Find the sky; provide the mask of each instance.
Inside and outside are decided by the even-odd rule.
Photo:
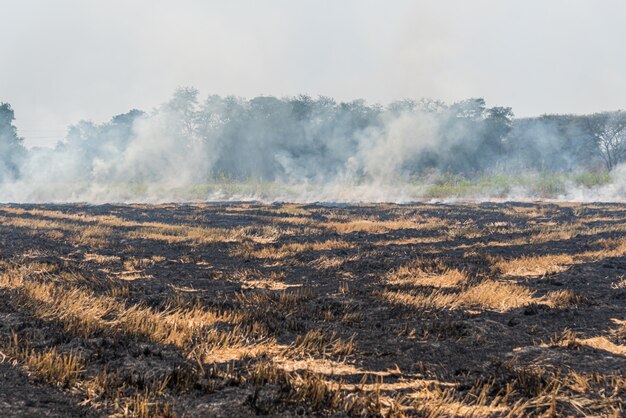
[[[332,96],[339,100],[365,99],[370,103],[387,103],[395,99],[427,97],[451,102],[473,97],[485,97],[489,106],[510,106],[519,117],[553,113],[585,113],[626,108],[626,24],[626,3],[622,0],[431,0],[248,0],[168,0],[0,0],[0,102],[10,102],[16,113],[16,125],[27,146],[51,146],[64,137],[67,127],[82,119],[103,122],[134,107],[148,111],[168,99],[178,86],[196,86],[203,96],[214,94],[253,97],[259,95],[287,96],[301,94]]]

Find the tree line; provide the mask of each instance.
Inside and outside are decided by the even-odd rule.
[[[169,101],[149,112],[134,109],[100,124],[82,121],[68,128],[66,137],[52,149],[26,149],[14,123],[16,114],[8,103],[0,103],[0,180],[4,182],[18,179],[41,163],[53,166],[56,160],[63,161],[63,174],[69,179],[90,180],[96,177],[105,180],[127,178],[137,181],[159,178],[161,167],[187,165],[193,170],[193,182],[221,178],[242,180],[323,182],[347,175],[354,179],[391,175],[409,179],[436,173],[458,174],[470,178],[498,172],[612,170],[626,159],[626,111],[603,112],[587,115],[546,115],[529,118],[515,118],[510,107],[488,107],[482,98],[474,98],[450,104],[434,100],[399,100],[383,106],[362,101],[338,102],[328,97],[313,98],[306,95],[282,98],[264,96],[248,99],[210,95],[202,100],[195,88],[180,88]]]

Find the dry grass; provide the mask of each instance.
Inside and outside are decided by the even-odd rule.
[[[44,333],[29,327],[1,346],[4,353],[36,378],[82,397],[85,404],[115,416],[174,417],[181,402],[184,413],[205,402],[215,407],[236,392],[245,398],[246,413],[274,415],[521,417],[528,416],[622,416],[626,378],[606,371],[626,355],[626,326],[618,318],[604,330],[598,321],[591,337],[566,329],[550,336],[554,329],[544,325],[554,318],[572,322],[599,310],[613,318],[626,285],[618,270],[621,260],[609,260],[626,255],[626,229],[602,206],[587,206],[564,223],[560,206],[507,207],[508,217],[501,218],[502,208],[487,206],[364,206],[350,209],[294,205],[270,206],[249,204],[233,206],[187,206],[179,213],[174,205],[159,206],[161,223],[125,220],[122,209],[110,211],[116,215],[91,215],[86,207],[79,211],[2,208],[0,232],[17,240],[2,247],[15,252],[11,262],[0,261],[0,287],[11,309],[43,326]],[[588,271],[601,271],[589,288],[553,287]],[[554,240],[568,253],[541,254]],[[143,218],[151,208],[136,204],[132,216]],[[64,243],[62,252],[49,246],[55,241]],[[514,256],[499,257],[514,245]],[[211,216],[229,216],[214,224]],[[528,279],[560,274],[547,280]],[[484,220],[490,211],[499,216]]]
[[[56,231],[66,231],[76,233],[75,243],[83,245],[93,245],[98,248],[103,246],[116,228],[132,228],[132,230],[119,233],[127,239],[142,239],[162,241],[172,244],[177,243],[184,243],[203,244],[215,242],[228,242],[246,240],[251,240],[257,242],[273,242],[283,234],[290,232],[271,225],[265,225],[257,227],[221,228],[213,228],[184,225],[178,225],[156,222],[137,222],[129,221],[113,216],[92,216],[76,214],[67,214],[55,211],[37,210],[27,210],[16,208],[4,207],[0,210],[17,216],[7,217],[1,215],[0,220],[3,224],[33,230],[44,230],[48,233]],[[28,214],[32,217],[19,217]],[[32,218],[38,215],[42,218]]]
[[[529,289],[523,286],[512,283],[502,282],[490,280],[486,280],[475,286],[471,287],[461,293],[458,302],[459,306],[468,307],[477,307],[502,311],[514,309],[528,305],[534,301],[533,292]]]
[[[171,406],[165,402],[160,402],[146,390],[142,393],[138,393],[123,400],[123,405],[121,405],[121,412],[124,417],[143,418],[176,418]]]
[[[84,371],[84,364],[80,355],[72,352],[66,353],[59,353],[55,347],[42,352],[36,350],[28,347],[28,343],[19,341],[17,334],[14,333],[11,342],[3,348],[3,352],[12,359],[16,361],[24,364],[28,371],[36,375],[43,380],[52,385],[67,388],[73,386]]]
[[[462,271],[446,266],[441,260],[427,261],[419,259],[406,265],[400,267],[390,272],[386,278],[388,283],[394,285],[417,286],[428,286],[446,288],[452,288],[458,286],[467,280],[466,274]]]
[[[115,416],[138,418],[172,418],[176,416],[167,402],[160,402],[157,396],[163,394],[168,381],[162,381],[140,391],[136,391],[130,394],[125,394],[128,390],[128,385],[117,377],[111,376],[105,371],[92,378],[86,377],[86,365],[81,356],[73,352],[61,353],[54,347],[41,351],[29,347],[28,341],[21,341],[15,332],[10,342],[2,348],[5,354],[15,362],[22,365],[29,374],[52,385],[82,394],[85,398],[84,404],[91,404],[95,406],[105,406],[118,412]]]
[[[88,226],[84,228],[74,237],[73,242],[78,245],[82,245],[95,248],[102,248],[107,246],[109,237],[113,235],[113,229],[109,227],[96,225],[94,226]]]
[[[204,361],[208,358],[223,358],[230,359],[243,357],[259,350],[250,338],[250,330],[235,324],[228,332],[216,329],[214,325],[220,323],[238,323],[243,321],[243,317],[231,311],[209,311],[197,306],[185,309],[171,309],[159,312],[139,305],[128,306],[113,297],[96,295],[92,292],[73,287],[66,289],[53,281],[41,282],[33,267],[23,267],[10,269],[0,276],[0,286],[15,291],[22,299],[23,306],[29,308],[37,317],[61,321],[66,333],[87,337],[101,334],[110,335],[133,335],[145,337],[156,343],[170,344]],[[264,341],[259,344],[271,344],[271,341]]]
[[[298,242],[286,244],[276,247],[263,247],[257,250],[253,250],[249,253],[249,257],[271,259],[277,260],[298,255],[306,252],[329,251],[344,249],[353,248],[354,244],[341,240],[332,239],[320,242]]]
[[[587,338],[580,338],[578,333],[566,328],[562,332],[557,334],[549,340],[549,342],[541,344],[542,347],[559,347],[574,350],[580,350],[586,347],[598,350],[602,350],[618,356],[626,356],[626,346],[613,343],[610,340],[603,336]]]
[[[425,291],[410,291],[406,292],[385,290],[379,294],[386,301],[412,309],[425,310],[446,310],[476,308],[501,311],[503,312],[526,306],[534,301],[533,292],[525,287],[515,284],[490,280],[485,280],[477,285],[468,287],[462,290],[452,291],[435,290]]]
[[[298,309],[300,305],[313,297],[313,290],[309,287],[299,287],[294,290],[290,290],[277,292],[264,290],[256,290],[237,293],[235,296],[235,300],[241,307],[246,312],[261,321],[265,320],[270,321],[274,319],[270,313],[274,312],[284,316],[288,316]]]
[[[492,258],[491,262],[495,271],[506,276],[518,276],[539,277],[559,273],[568,269],[569,265],[575,263],[574,257],[567,254],[560,254],[556,255],[532,256],[524,256],[517,258],[508,260],[501,258]]]
[[[84,261],[89,262],[94,262],[99,264],[103,264],[114,263],[118,262],[122,259],[118,256],[115,256],[105,255],[94,253],[85,253],[84,256]]]
[[[362,220],[352,220],[344,222],[327,222],[321,225],[328,229],[330,229],[340,234],[348,234],[357,232],[361,233],[376,234],[381,234],[396,230],[407,229],[419,229],[419,224],[412,221],[379,221],[364,219]],[[434,225],[430,225],[431,228]]]
[[[547,302],[552,307],[556,309],[560,309],[581,308],[589,305],[593,302],[589,297],[569,289],[550,292],[546,296]]]
[[[393,287],[398,286],[410,288],[406,290],[384,290],[380,295],[387,301],[404,306],[422,310],[446,310],[478,308],[502,311],[506,311],[525,306],[534,301],[533,292],[527,288],[518,284],[493,280],[483,280],[476,284],[470,284],[466,273],[457,269],[448,267],[441,259],[430,260],[418,259],[412,262],[391,271],[385,277],[386,284]]]
[[[321,357],[347,357],[355,352],[354,335],[347,341],[339,337],[333,332],[327,332],[320,330],[312,330],[301,336],[297,336],[295,340],[283,354],[287,357],[300,357],[304,356]]]
[[[291,215],[308,216],[312,212],[304,208],[300,205],[291,204],[287,204],[273,210],[273,212],[278,213]]]
[[[290,372],[279,366],[270,362],[259,362],[251,371],[251,380],[257,387],[269,384],[276,384],[281,386],[285,397],[291,401],[309,405],[315,411],[333,411],[349,416],[379,416],[388,415],[388,409],[380,401],[380,392],[367,393],[357,392],[348,393],[344,390],[342,381],[334,382],[325,380],[322,375],[308,371],[298,372]]]
[[[261,222],[266,222],[271,223],[282,224],[280,223],[295,225],[299,226],[314,225],[314,221],[309,218],[300,216],[259,216],[255,217]],[[307,229],[307,231],[313,231],[313,229]]]
[[[613,238],[611,239],[601,239],[594,242],[593,244],[601,247],[603,249],[596,251],[588,251],[583,254],[588,258],[593,259],[615,257],[621,257],[626,255],[626,238]]]
[[[216,228],[205,228],[163,224],[157,223],[145,223],[140,227],[131,231],[125,236],[130,239],[142,239],[159,241],[163,241],[170,244],[179,243],[188,243],[203,244],[215,242],[224,242],[235,241],[239,238],[237,233],[228,229]]]
[[[36,232],[43,231],[47,233],[60,232],[79,232],[84,228],[82,225],[61,221],[52,221],[44,219],[28,218],[23,218],[0,216],[0,220],[3,226],[10,226],[18,228],[22,228]]]

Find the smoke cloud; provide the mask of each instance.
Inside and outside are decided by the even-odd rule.
[[[514,120],[511,108],[488,107],[483,99],[471,99],[452,104],[429,100],[400,100],[385,106],[368,104],[362,100],[339,103],[330,98],[302,96],[282,98],[260,96],[249,100],[211,95],[202,100],[195,88],[181,88],[165,103],[148,113],[134,109],[99,125],[85,120],[70,127],[64,141],[51,148],[20,149],[11,113],[6,119],[0,144],[6,151],[0,161],[0,202],[161,202],[198,200],[391,201],[473,199],[514,199],[619,200],[626,196],[622,181],[626,168],[619,163],[607,174],[599,137],[608,129],[624,129],[618,132],[616,152],[626,153],[626,123],[619,125],[624,116],[622,112],[584,116],[547,116]]]

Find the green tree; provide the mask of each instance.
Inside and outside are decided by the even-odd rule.
[[[13,123],[15,119],[14,111],[9,103],[0,103],[0,181],[4,181],[8,178],[16,178],[19,174],[19,162],[25,153],[25,149],[23,145],[23,139],[18,136],[16,128]]]
[[[595,141],[599,153],[605,163],[606,168],[609,172],[618,164],[626,159],[626,112],[621,111],[611,112],[598,113],[591,115],[587,118],[587,127],[592,139]]]

